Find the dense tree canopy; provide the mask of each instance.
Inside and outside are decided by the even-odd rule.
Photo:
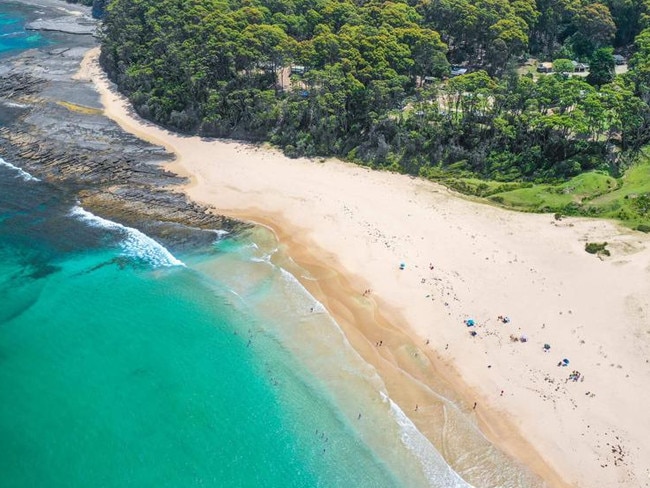
[[[450,173],[508,181],[520,179],[548,180],[568,177],[596,167],[616,173],[622,160],[650,140],[650,34],[644,30],[646,5],[638,0],[613,0],[604,3],[585,0],[325,0],[111,0],[104,20],[101,63],[143,116],[178,130],[209,135],[273,141],[291,155],[337,155],[380,167],[432,177]],[[514,67],[519,56],[532,53],[542,59],[555,60],[558,74],[545,75],[517,74]],[[612,49],[636,39],[636,51],[628,75],[614,77]],[[587,79],[569,76],[576,59],[592,65]],[[464,65],[469,71],[450,70],[450,63]]]

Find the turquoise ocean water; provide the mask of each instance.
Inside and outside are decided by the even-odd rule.
[[[142,233],[102,219],[80,208],[68,196],[0,160],[0,169],[0,413],[0,469],[3,487],[39,486],[276,486],[280,487],[415,486],[464,486],[391,402],[381,398],[379,381],[351,350],[338,329],[320,307],[286,271],[270,262],[273,239],[260,229],[245,237],[217,239],[212,247],[176,256]]]
[[[270,262],[272,238],[259,229],[247,237],[217,239],[213,247],[177,256],[138,231],[98,218],[52,187],[0,160],[0,391],[0,469],[3,486],[297,486],[464,486],[393,404],[380,396],[380,380],[353,352],[328,316],[286,271]]]
[[[82,208],[68,192],[30,175],[13,162],[0,159],[0,487],[13,487],[352,487],[469,487],[386,394],[381,378],[358,356],[326,311],[287,270],[309,276],[287,257],[271,233],[260,226],[235,237],[214,232],[212,245],[192,248],[161,244],[141,232],[101,218]],[[472,420],[444,397],[439,398],[439,415],[439,445],[458,470],[477,487],[540,487],[544,485],[499,453],[485,439]],[[55,44],[57,39],[24,31],[29,8],[3,2],[0,6],[0,63],[22,50]],[[0,125],[9,123],[15,113],[0,102]]]
[[[467,486],[388,398],[376,373],[358,357],[327,313],[273,257],[279,253],[274,237],[261,227],[241,236],[214,235],[214,245],[181,252],[166,248],[140,232],[100,218],[82,208],[66,192],[30,175],[9,161],[0,160],[0,487],[194,487],[444,487]],[[5,56],[49,41],[23,32],[19,13],[0,5],[0,46]]]
[[[39,33],[26,31],[24,27],[25,18],[17,6],[10,4],[0,5],[0,57],[7,54],[14,53],[27,49],[40,47],[47,44],[48,40]]]
[[[369,447],[363,433],[341,411],[323,383],[311,375],[299,359],[292,356],[280,327],[259,313],[265,306],[274,308],[277,299],[286,300],[274,320],[285,320],[311,301],[281,271],[265,261],[252,241],[224,242],[213,250],[187,257],[185,266],[162,247],[139,233],[94,217],[43,184],[5,166],[1,169],[0,288],[3,304],[0,314],[0,467],[3,486],[400,486],[407,480],[417,486],[424,480],[418,473],[405,473],[389,458],[383,459]],[[19,182],[30,203],[9,200]],[[212,278],[221,272],[231,273],[229,283]],[[405,450],[403,461],[418,467]]]

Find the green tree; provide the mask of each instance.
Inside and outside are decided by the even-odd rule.
[[[410,46],[414,62],[412,73],[413,79],[417,76],[423,77],[428,76],[432,76],[441,77],[449,72],[449,64],[446,58],[445,54],[447,47],[441,40],[438,33],[429,29],[415,28],[409,28],[405,29],[398,29],[395,33],[401,43]]]
[[[642,26],[641,20],[647,9],[646,2],[634,0],[608,0],[607,3],[616,26],[615,46],[623,46],[632,43],[641,30]]]
[[[628,77],[634,82],[636,94],[642,98],[646,102],[650,102],[650,29],[645,29],[635,38],[635,43],[636,53],[630,58]]]
[[[574,70],[574,66],[572,60],[560,58],[553,61],[553,71],[557,73],[572,73]]]
[[[365,2],[343,0],[112,0],[107,8],[102,37],[102,65],[143,116],[174,129],[208,135],[272,141],[292,155],[337,155],[396,170],[430,177],[448,174],[488,177],[506,181],[521,179],[542,180],[564,178],[609,162],[612,175],[618,170],[613,162],[632,154],[650,140],[650,30],[639,33],[628,75],[614,78],[612,50],[602,49],[612,42],[612,18],[620,38],[620,20],[647,8],[636,0],[607,0],[611,15],[605,4],[568,0],[376,0]],[[513,66],[514,59],[523,53],[542,54],[562,50],[555,63],[556,72],[571,71],[572,50],[581,43],[584,52],[594,52],[589,81],[598,89],[581,79],[553,75],[534,79],[532,75],[519,76]],[[281,91],[277,80],[292,65],[303,64],[308,70]],[[467,61],[478,68],[450,80],[447,55],[452,62]],[[650,24],[650,17],[642,15],[631,31]],[[439,77],[424,84],[417,82],[430,76]]]
[[[528,44],[527,25],[521,18],[513,16],[498,21],[490,27],[490,32],[493,37],[493,39],[488,50],[488,62],[494,67],[493,72],[498,72],[504,68],[511,57],[520,55],[525,51]]]
[[[600,86],[610,82],[614,79],[615,73],[615,62],[613,56],[613,48],[601,48],[595,51],[591,59],[589,73],[586,79],[589,84],[596,86]]]
[[[573,18],[573,25],[576,30],[573,41],[577,53],[581,55],[590,55],[594,50],[604,46],[610,45],[614,38],[616,31],[616,26],[609,10],[606,5],[599,3],[594,3],[582,7],[578,10]]]

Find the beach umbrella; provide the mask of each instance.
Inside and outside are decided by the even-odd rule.
[[[563,365],[566,366],[569,364],[569,360],[566,358],[565,357],[562,361]]]
[[[399,269],[403,269],[401,270],[405,269],[406,263],[402,262],[401,262],[399,267],[401,268]]]
[[[551,346],[550,345],[546,343],[547,344],[544,344],[543,348],[546,350],[550,350]]]
[[[466,324],[468,327],[473,326],[475,325],[475,321],[472,319],[468,319],[466,322]]]

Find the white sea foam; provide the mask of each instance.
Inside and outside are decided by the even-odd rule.
[[[384,393],[380,392],[382,399],[388,402],[392,413],[401,430],[401,436],[403,444],[419,459],[427,477],[432,487],[463,488],[473,488],[473,486],[462,479],[446,462],[442,456],[426,437],[421,433],[410,419],[406,415],[401,408]]]
[[[215,243],[218,242],[224,238],[225,238],[225,236],[229,235],[229,232],[225,230],[221,229],[209,229],[206,231],[216,234],[217,236]]]
[[[272,258],[274,253],[273,252],[262,255],[261,257],[252,257],[251,256],[250,261],[258,263],[265,263],[270,264],[274,266],[271,261]]]
[[[418,429],[399,407],[388,397],[383,386],[377,390],[385,402],[389,405],[390,411],[399,431],[401,441],[408,451],[412,453],[420,466],[431,487],[460,488],[473,488],[471,484],[467,483],[445,460],[435,447]],[[283,281],[286,285],[284,292],[288,306],[299,312],[309,310],[320,313],[328,314],[327,310],[322,303],[315,298],[293,274],[283,267],[274,264],[267,260],[266,255],[262,258],[250,258],[254,262],[265,262],[279,271]],[[337,332],[347,351],[360,363],[366,364],[364,360],[351,345],[337,321],[330,316],[331,324]],[[373,368],[374,374],[379,382],[383,384],[377,375]],[[364,375],[369,375],[371,371],[364,371]]]
[[[8,162],[1,158],[0,159],[0,165],[10,168],[16,171],[21,178],[26,181],[41,181],[22,169]]]
[[[383,400],[389,403],[391,413],[400,429],[402,442],[418,459],[431,486],[437,488],[441,487],[450,488],[473,488],[472,485],[463,480],[447,463],[439,452],[406,415],[397,404],[390,399],[387,394],[380,390],[379,392]],[[279,267],[283,279],[290,285],[299,289],[298,295],[307,299],[315,312],[327,313],[326,309],[322,303],[315,299],[295,276],[283,268]],[[332,323],[340,334],[343,341],[352,353],[362,362],[363,358],[353,349],[338,323],[330,316]]]
[[[274,268],[278,267],[271,262],[273,257],[278,250],[277,247],[270,251],[258,256],[250,257],[250,261],[258,263],[262,262],[269,264]],[[255,245],[255,249],[259,251],[259,246]]]
[[[326,313],[327,311],[323,304],[314,297],[309,292],[294,275],[282,267],[278,267],[284,280],[292,286],[298,289],[301,297],[303,297],[307,301],[314,312],[322,313]],[[346,345],[351,347],[345,335],[337,322],[336,322],[333,317],[331,319],[333,324],[334,324],[345,341]]]
[[[97,216],[79,206],[75,206],[70,210],[70,215],[76,217],[92,226],[106,228],[122,234],[123,238],[120,244],[124,251],[125,255],[132,257],[141,259],[156,267],[185,266],[183,262],[174,257],[165,247],[150,237],[138,230]]]

